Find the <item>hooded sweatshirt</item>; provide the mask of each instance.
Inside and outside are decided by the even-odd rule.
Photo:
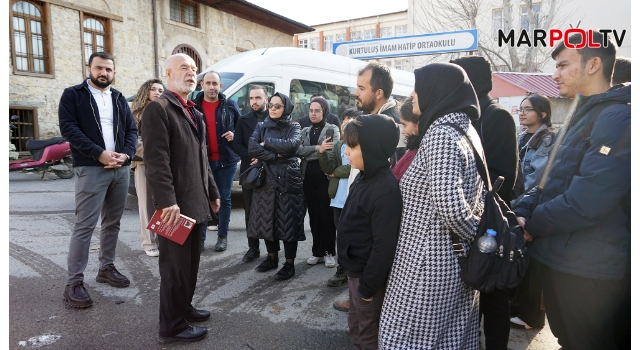
[[[393,262],[399,234],[402,210],[402,198],[398,183],[390,169],[389,158],[395,151],[399,136],[394,119],[383,115],[362,115],[355,119],[363,124],[358,127],[358,139],[361,149],[365,170],[360,172],[349,189],[349,195],[341,213],[337,237],[338,254],[340,263],[348,272],[348,277],[359,278],[358,292],[362,298],[369,298],[384,287]]]

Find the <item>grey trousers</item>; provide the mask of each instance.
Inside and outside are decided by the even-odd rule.
[[[349,299],[349,309],[348,320],[349,334],[357,350],[378,350],[378,335],[380,318],[382,306],[386,290],[386,284],[374,294],[372,301],[368,302],[361,299],[357,294],[357,289],[359,285],[359,278],[348,277]]]
[[[84,280],[84,271],[87,266],[91,239],[99,217],[101,217],[100,245],[99,256],[100,268],[113,264],[120,226],[120,222],[125,206],[128,190],[130,174],[130,166],[125,166],[115,169],[106,169],[100,166],[82,166],[74,168],[75,176],[75,198],[76,204],[74,229],[70,241],[68,257],[68,284]]]

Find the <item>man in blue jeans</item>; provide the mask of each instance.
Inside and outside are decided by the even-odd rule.
[[[203,77],[201,83],[202,91],[195,97],[196,108],[204,114],[207,131],[207,144],[210,167],[220,194],[221,205],[218,214],[218,239],[215,247],[215,251],[223,251],[227,249],[227,236],[231,210],[231,191],[233,180],[240,157],[233,152],[232,144],[235,128],[240,112],[235,101],[227,99],[225,95],[220,92],[223,86],[219,74],[213,71],[209,71]],[[201,253],[204,249],[204,242],[206,238],[207,222],[202,226],[201,247]]]

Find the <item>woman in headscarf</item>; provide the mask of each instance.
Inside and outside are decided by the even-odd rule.
[[[268,254],[268,258],[255,268],[261,273],[278,267],[278,252],[280,248],[279,240],[283,241],[286,261],[276,275],[276,280],[286,280],[295,275],[294,260],[296,256],[298,241],[305,241],[304,226],[305,208],[300,170],[296,153],[301,144],[299,123],[291,121],[292,103],[286,94],[276,93],[268,99],[269,117],[257,125],[248,143],[248,155],[264,163],[266,174],[264,184],[259,188],[253,190],[250,218],[247,234],[249,238],[264,239]]]
[[[402,176],[414,159],[420,144],[421,138],[418,132],[419,115],[413,114],[413,101],[411,98],[407,98],[403,103],[400,109],[400,121],[403,127],[402,129],[402,133],[405,137],[406,141],[406,151],[393,168],[394,175],[399,182]]]
[[[336,230],[333,220],[333,211],[330,205],[331,200],[328,195],[329,178],[322,169],[318,160],[318,155],[323,141],[339,141],[340,131],[337,126],[326,122],[331,111],[328,102],[323,98],[317,97],[311,101],[309,109],[309,117],[312,125],[301,130],[301,137],[302,143],[296,154],[301,158],[301,173],[303,180],[303,188],[305,200],[308,209],[311,232],[313,237],[312,256],[307,259],[307,264],[312,265],[324,261],[326,267],[331,268],[336,266],[335,258]]]
[[[467,251],[476,231],[483,209],[485,187],[476,167],[473,148],[460,133],[449,124],[456,125],[466,131],[479,153],[483,152],[479,137],[470,122],[479,118],[478,100],[465,72],[458,66],[448,63],[434,63],[415,70],[415,89],[411,95],[414,113],[419,115],[418,130],[421,141],[414,159],[402,177],[400,183],[403,200],[403,208],[400,234],[381,315],[379,339],[380,349],[478,349],[478,292],[463,283],[459,275],[459,267],[450,234],[459,235]]]

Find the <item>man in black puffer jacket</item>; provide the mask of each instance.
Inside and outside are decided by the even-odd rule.
[[[532,240],[531,257],[543,265],[541,274],[546,314],[552,331],[564,349],[620,349],[624,339],[619,334],[616,314],[624,303],[628,305],[630,296],[623,281],[630,255],[630,229],[627,225],[630,213],[631,143],[631,88],[630,84],[610,85],[616,50],[615,46],[599,32],[593,31],[592,42],[605,44],[598,48],[567,49],[561,42],[552,53],[557,69],[553,76],[563,97],[578,98],[577,105],[561,141],[547,180],[527,194],[514,210],[525,230],[525,239]],[[580,35],[571,35],[567,41],[573,46],[580,43],[582,39]]]
[[[508,204],[511,200],[511,193],[515,184],[518,164],[518,156],[517,139],[514,120],[510,113],[490,97],[489,93],[492,89],[492,77],[490,64],[485,57],[477,56],[467,56],[449,61],[462,67],[467,74],[476,92],[481,108],[481,118],[472,122],[472,124],[481,138],[492,185],[499,176],[504,177],[504,182],[498,191],[498,195]],[[496,290],[491,293],[480,293],[480,314],[484,319],[484,330],[487,349],[506,350],[509,338],[510,326],[509,297],[506,290]]]

